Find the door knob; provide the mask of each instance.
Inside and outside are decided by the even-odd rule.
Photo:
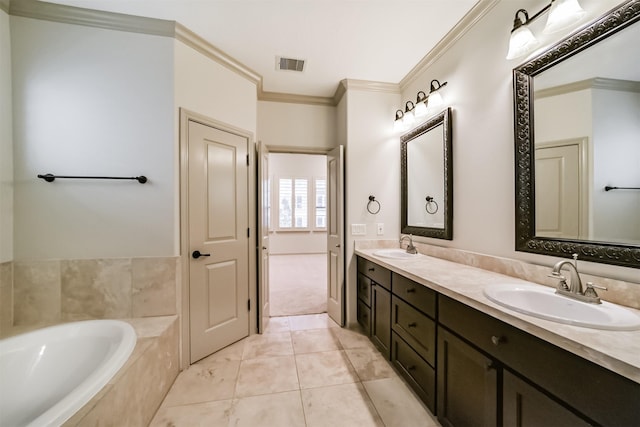
[[[210,256],[210,254],[208,253],[201,253],[200,251],[196,250],[192,252],[192,257],[195,259],[197,259],[201,257]]]

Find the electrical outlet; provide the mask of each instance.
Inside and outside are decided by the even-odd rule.
[[[384,223],[377,223],[377,235],[384,235]]]
[[[354,235],[366,235],[366,224],[351,224],[351,234]]]

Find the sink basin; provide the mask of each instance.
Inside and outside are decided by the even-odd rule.
[[[623,307],[603,301],[602,304],[591,304],[575,300],[555,293],[555,289],[536,285],[496,285],[484,289],[485,296],[494,302],[507,308],[521,313],[556,322],[597,329],[612,330],[633,330],[640,329],[640,316],[633,312]]]
[[[408,253],[403,249],[382,249],[373,253],[373,255],[386,258],[403,259],[409,259],[414,258],[420,256],[419,254],[412,254]]]

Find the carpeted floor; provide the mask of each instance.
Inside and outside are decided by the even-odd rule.
[[[270,316],[283,316],[324,313],[327,308],[327,289],[326,254],[302,254],[298,255],[270,255],[269,271],[270,303]]]

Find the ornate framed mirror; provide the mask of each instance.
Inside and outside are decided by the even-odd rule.
[[[577,252],[580,259],[635,268],[640,268],[640,188],[640,145],[640,22],[640,1],[632,0],[621,4],[590,25],[568,37],[541,54],[513,70],[514,100],[516,250],[566,258]]]
[[[451,240],[453,236],[453,177],[451,108],[448,108],[401,137],[401,233]]]

